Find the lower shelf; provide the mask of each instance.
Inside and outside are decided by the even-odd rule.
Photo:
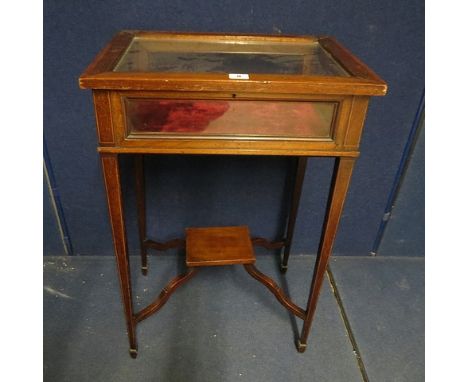
[[[199,267],[242,264],[249,275],[267,287],[270,291],[283,306],[300,319],[307,320],[307,311],[296,305],[284,291],[277,285],[275,281],[260,271],[255,266],[255,257],[253,249],[253,244],[274,248],[284,247],[284,241],[276,242],[270,242],[261,238],[251,238],[248,226],[186,228],[186,259],[187,271],[175,277],[164,287],[159,295],[152,303],[133,315],[132,320],[133,325],[147,318],[162,308],[175,290],[187,282],[199,271]],[[185,241],[177,239],[167,243],[150,242],[154,247],[167,249],[172,246],[178,246]],[[297,350],[302,353],[305,349],[305,344],[299,343]],[[136,358],[136,350],[131,348],[131,356]]]
[[[209,266],[215,266],[239,264],[251,264],[255,263],[255,257],[250,236],[249,230],[247,226],[237,226],[233,227],[186,228],[186,263],[188,267]]]

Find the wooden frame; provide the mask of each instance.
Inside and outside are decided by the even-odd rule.
[[[200,92],[195,95],[182,92],[155,92],[113,91],[93,90],[96,112],[99,147],[99,152],[128,153],[206,154],[248,155],[291,155],[292,150],[295,155],[348,156],[355,157],[359,155],[358,149],[362,127],[359,122],[350,123],[351,119],[360,119],[362,124],[365,118],[369,97],[365,96],[335,96],[325,95],[283,96],[275,94],[265,94],[255,96],[251,94],[236,94],[236,100],[269,100],[273,101],[282,100],[323,101],[334,102],[338,105],[332,128],[333,139],[327,140],[321,140],[302,138],[273,138],[244,136],[246,137],[198,137],[194,138],[186,136],[170,137],[154,137],[158,139],[141,138],[127,135],[124,108],[122,101],[124,97],[135,97],[137,93],[140,98],[162,98],[183,99],[196,97],[200,99],[230,99],[232,95],[224,93],[213,93]]]
[[[348,189],[355,160],[359,155],[359,145],[370,97],[387,93],[387,84],[332,37],[244,35],[179,33],[136,31],[123,31],[118,34],[97,56],[80,77],[80,87],[93,89],[99,147],[102,164],[123,302],[132,358],[137,356],[136,324],[162,308],[176,289],[194,276],[197,269],[188,264],[187,272],[174,278],[152,304],[135,313],[133,307],[118,161],[119,154],[134,154],[142,269],[143,275],[148,272],[147,253],[149,248],[160,250],[186,246],[183,238],[164,243],[149,239],[146,230],[145,191],[143,154],[269,155],[297,157],[290,209],[284,237],[271,242],[262,238],[251,238],[252,244],[271,249],[283,249],[281,268],[282,274],[287,271],[289,255],[308,157],[325,156],[336,158],[325,221],[306,308],[300,308],[283,292],[273,280],[256,269],[251,260],[247,263],[242,259],[210,263],[241,263],[252,277],[264,284],[287,309],[304,321],[302,332],[297,341],[297,350],[302,353],[305,349],[325,272]],[[208,136],[188,134],[129,134],[123,101],[125,97],[152,99],[195,100],[240,100],[246,102],[254,100],[269,101],[332,102],[336,105],[329,138],[286,136],[275,137],[250,135],[236,136],[232,135]],[[170,48],[170,41],[199,41],[201,46],[210,47],[212,43],[240,42],[252,50],[269,51],[268,43],[279,47],[299,44],[301,49],[309,44],[318,44],[347,74],[342,76],[250,73],[247,79],[230,79],[226,73],[196,73],[113,71],[134,39],[147,42],[164,40]],[[225,49],[236,50],[235,44]]]
[[[128,89],[139,90],[212,91],[225,91],[267,93],[312,94],[382,95],[386,95],[387,85],[374,72],[331,37],[283,36],[208,34],[143,32],[139,31],[123,31],[118,34],[100,53],[80,77],[80,87],[84,88],[118,90],[124,90]],[[205,40],[215,40],[220,41],[233,38],[245,41],[259,40],[276,41],[311,41],[317,41],[352,75],[349,77],[304,76],[253,74],[249,80],[229,80],[225,74],[211,73],[159,73],[149,72],[125,73],[112,71],[134,37],[150,36],[178,39],[191,38],[196,35]]]

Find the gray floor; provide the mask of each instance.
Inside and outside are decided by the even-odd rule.
[[[359,258],[341,257],[332,259],[331,268],[350,326],[354,335],[370,381],[395,382],[424,381],[424,259],[420,258],[369,257]]]
[[[302,355],[296,352],[293,342],[294,335],[300,326],[263,286],[246,274],[242,267],[215,267],[202,269],[196,277],[176,292],[160,312],[141,323],[138,328],[139,355],[137,359],[131,359],[129,355],[114,259],[109,257],[46,257],[44,261],[44,381],[337,381],[363,381],[366,374],[370,381],[424,381],[424,259],[332,258],[331,270],[343,305],[341,310],[328,278],[324,286],[306,352]],[[146,278],[138,274],[138,258],[131,258],[134,274],[134,298],[139,309],[153,300],[167,281],[179,272],[180,259],[166,255],[150,258],[150,272]],[[313,256],[296,256],[291,259],[287,277],[287,289],[298,304],[304,306],[314,260]],[[278,273],[275,259],[270,256],[258,256],[257,267],[286,287],[284,280]],[[350,336],[354,337],[364,364],[364,371],[360,369]],[[346,329],[343,311],[349,324]]]

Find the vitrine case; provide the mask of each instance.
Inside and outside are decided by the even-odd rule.
[[[241,35],[122,31],[104,48],[81,76],[79,82],[81,87],[93,90],[100,155],[102,162],[112,229],[130,345],[130,355],[137,355],[136,324],[159,310],[176,288],[189,280],[201,266],[242,264],[250,275],[265,285],[286,308],[304,321],[303,331],[297,341],[297,350],[304,351],[321,286],[349,184],[355,159],[359,154],[359,144],[370,96],[385,95],[387,84],[332,37]],[[143,164],[143,154],[275,155],[295,157],[297,163],[288,219],[285,223],[284,237],[269,240],[251,237],[247,227],[189,227],[184,236],[164,243],[149,239],[146,228],[145,194]],[[254,245],[260,245],[272,249],[282,249],[281,271],[286,272],[307,159],[316,156],[336,157],[335,168],[321,241],[313,274],[307,306],[302,308],[295,304],[273,280],[255,268]],[[147,253],[149,248],[164,250],[175,247],[186,247],[187,271],[173,279],[152,304],[138,312],[133,309],[119,170],[117,157],[122,154],[134,154],[137,185],[140,242],[143,274],[147,272]]]

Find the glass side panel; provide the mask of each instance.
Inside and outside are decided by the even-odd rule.
[[[150,72],[213,73],[276,74],[307,75],[350,76],[319,43],[315,41],[305,42],[244,42],[236,40],[230,41],[208,41],[167,39],[156,40],[135,37],[114,69],[118,72]]]
[[[223,136],[252,136],[305,138],[320,139],[330,139],[336,104],[332,102],[259,101],[224,100],[180,100],[128,98],[125,102],[127,121],[127,130],[132,134]]]

